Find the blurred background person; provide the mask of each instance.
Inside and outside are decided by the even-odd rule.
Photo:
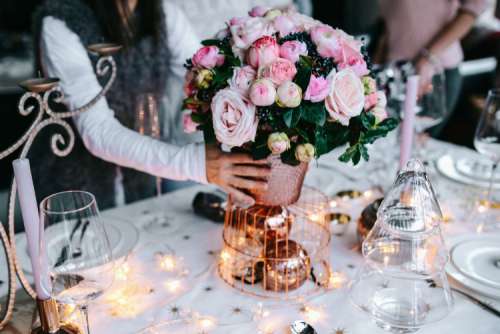
[[[384,24],[384,32],[378,42],[374,60],[378,63],[385,63],[390,61],[407,60],[413,61],[416,70],[420,77],[420,95],[430,90],[432,78],[440,68],[444,69],[446,88],[446,104],[447,113],[442,123],[429,131],[436,136],[452,114],[459,96],[462,80],[458,67],[463,59],[463,52],[459,41],[471,30],[477,18],[488,6],[488,0],[379,0],[379,6],[380,16]]]

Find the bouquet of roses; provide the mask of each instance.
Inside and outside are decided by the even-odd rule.
[[[363,158],[368,161],[367,145],[384,136],[397,126],[397,120],[387,117],[385,93],[377,90],[376,82],[370,71],[370,63],[362,42],[343,32],[296,12],[256,7],[250,11],[248,17],[234,18],[214,38],[202,42],[203,46],[185,65],[188,70],[185,91],[184,107],[191,111],[184,115],[184,126],[186,131],[202,130],[207,143],[218,142],[228,149],[249,151],[256,160],[279,154],[283,162],[292,165],[307,162],[345,144],[350,144],[339,159],[344,162],[352,161],[355,165]]]

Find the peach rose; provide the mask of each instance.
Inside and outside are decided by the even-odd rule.
[[[365,101],[364,90],[363,85],[360,79],[352,69],[348,68],[334,74],[332,78],[332,82],[329,93],[325,100],[325,106],[329,114],[332,119],[338,121],[343,125],[348,126],[350,118],[360,115],[363,109]]]
[[[293,62],[287,59],[279,58],[273,62],[262,69],[259,73],[261,77],[265,78],[269,78],[274,84],[278,86],[282,84],[283,82],[288,81],[292,81],[296,74],[297,74],[297,70]]]
[[[273,105],[275,101],[277,93],[273,83],[268,79],[259,79],[252,84],[250,88],[249,95],[250,99],[254,105],[259,106],[268,106]]]
[[[302,100],[302,89],[298,85],[291,81],[286,81],[278,87],[277,91],[276,102],[280,107],[295,108],[299,106]]]
[[[311,75],[310,81],[304,96],[304,100],[308,100],[314,103],[320,102],[324,100],[329,93],[330,89],[330,79],[322,77],[318,77]]]
[[[211,106],[213,121],[213,125],[216,137],[219,142],[230,147],[240,146],[247,142],[255,140],[258,123],[255,106],[244,98],[241,94],[228,88],[218,91],[212,100]]]

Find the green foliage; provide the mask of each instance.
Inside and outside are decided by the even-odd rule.
[[[297,71],[294,81],[297,85],[301,87],[304,93],[305,92],[309,84],[310,79],[312,71],[312,61],[311,57],[305,56],[300,56],[300,58],[296,65]]]

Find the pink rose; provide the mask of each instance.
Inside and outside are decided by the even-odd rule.
[[[288,41],[284,43],[283,43],[280,48],[280,57],[286,59],[290,60],[291,62],[296,63],[299,59],[301,55],[306,56],[308,53],[307,47],[305,43],[297,41]]]
[[[260,74],[261,77],[268,78],[275,84],[278,86],[284,82],[293,80],[293,79],[297,73],[297,70],[293,62],[287,59],[282,58],[278,58],[277,60],[263,68]]]
[[[373,107],[377,104],[378,98],[377,93],[375,92],[365,96],[365,100],[364,109],[367,110],[371,109]]]
[[[291,81],[286,81],[278,87],[277,92],[277,103],[280,107],[295,108],[299,106],[302,100],[302,91],[300,87],[296,84]]]
[[[263,17],[270,8],[269,7],[259,6],[255,6],[250,10],[248,14],[252,17]]]
[[[196,52],[192,59],[193,65],[197,67],[202,67],[207,69],[211,69],[217,66],[221,66],[224,62],[224,55],[219,54],[219,48],[215,46],[204,46]]]
[[[247,57],[248,64],[255,68],[258,68],[274,61],[279,57],[280,49],[279,45],[277,43],[276,39],[270,36],[264,36],[255,41],[249,49]]]
[[[183,115],[183,124],[184,132],[187,133],[193,133],[197,131],[197,124],[192,120],[191,113],[189,112],[184,112]]]
[[[246,49],[254,42],[258,39],[263,36],[270,36],[276,33],[274,29],[267,19],[262,18],[258,17],[250,17],[240,23],[230,26],[231,36],[232,34],[234,46],[241,49]]]
[[[386,109],[387,108],[376,106],[369,112],[371,113],[375,116],[376,124],[380,123],[381,122],[387,118],[388,116]]]
[[[317,77],[311,74],[311,78],[308,86],[304,96],[304,100],[308,100],[314,103],[320,102],[324,100],[329,93],[330,89],[330,82],[327,78],[321,77]]]
[[[241,25],[249,19],[248,17],[234,17],[230,19],[229,24],[231,26]]]
[[[274,27],[281,37],[284,37],[293,32],[297,31],[297,28],[294,22],[286,15],[282,15],[275,18],[273,23]]]
[[[255,106],[238,93],[228,88],[219,91],[213,98],[211,105],[214,129],[217,140],[221,143],[231,147],[236,146],[240,146],[249,141],[254,141],[258,124],[258,120],[256,116],[256,110]]]
[[[348,68],[337,73],[332,76],[332,82],[329,93],[325,100],[325,106],[329,114],[332,119],[338,121],[344,126],[348,126],[350,118],[357,116],[362,112],[364,106],[365,100],[363,84],[360,79],[352,69]]]
[[[250,66],[245,66],[234,69],[233,75],[229,82],[230,87],[244,96],[248,96],[250,86],[255,79],[257,74],[255,70]]]
[[[368,74],[370,74],[363,56],[360,51],[352,48],[348,42],[342,42],[342,46],[341,59],[336,61],[340,62],[339,63],[338,68],[340,70],[350,67],[360,78]]]
[[[269,106],[275,103],[276,95],[276,90],[273,83],[267,79],[260,79],[251,84],[249,95],[250,99],[254,105],[259,106]]]
[[[296,32],[297,31],[309,31],[316,26],[322,23],[318,22],[320,21],[315,20],[309,16],[301,14],[297,12],[294,13],[290,13],[288,16],[293,23],[294,23]]]
[[[318,25],[310,31],[311,38],[317,47],[318,52],[322,57],[340,59],[342,52],[342,47],[341,42],[338,35],[332,27],[325,25]]]

